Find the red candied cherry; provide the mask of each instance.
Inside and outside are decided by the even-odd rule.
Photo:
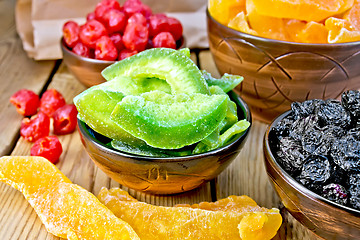
[[[161,32],[153,38],[153,44],[154,48],[160,48],[160,47],[176,49],[176,43],[171,33],[169,32]]]
[[[167,16],[164,14],[156,14],[149,17],[149,33],[150,37],[154,37],[155,36],[161,32],[168,32],[170,29],[170,25],[169,25]]]
[[[171,17],[168,17],[169,31],[173,36],[175,40],[176,41],[180,39],[183,33],[183,28],[181,22],[175,18]]]
[[[103,16],[104,22],[104,23],[106,26],[109,33],[119,32],[123,32],[127,23],[127,19],[124,13],[116,9],[108,9],[104,14],[104,18]]]
[[[90,56],[90,48],[84,45],[83,43],[79,42],[74,46],[74,48],[72,50],[74,53],[80,56],[86,57],[90,58],[91,54]]]
[[[24,118],[22,121],[20,129],[20,135],[26,140],[30,142],[33,142],[37,140],[42,137],[49,135],[50,129],[50,119],[47,115],[42,112],[38,112],[38,113],[30,118]]]
[[[96,5],[94,13],[95,13],[95,19],[96,19],[101,22],[105,22],[104,16],[106,11],[110,9],[113,9],[122,10],[122,9],[118,1],[116,0],[103,0]]]
[[[103,60],[113,61],[117,59],[118,55],[117,49],[111,40],[108,36],[102,36],[101,38],[96,41],[95,56],[96,59]]]
[[[46,136],[37,140],[33,145],[30,151],[31,156],[39,156],[43,157],[47,159],[55,165],[58,161],[63,150],[60,142],[56,136]]]
[[[72,21],[67,21],[63,26],[62,30],[63,34],[63,38],[65,43],[69,48],[73,48],[79,40],[79,26],[76,22]]]
[[[144,4],[139,0],[128,0],[126,1],[125,1],[123,6],[124,10],[128,17],[129,17],[136,13],[141,13],[144,17],[148,18],[152,15],[152,11],[150,7]]]
[[[118,60],[122,60],[129,57],[134,55],[138,53],[138,51],[136,50],[122,49],[124,50],[120,51],[119,55]]]
[[[43,94],[40,100],[40,111],[41,111],[50,117],[52,117],[53,113],[59,108],[65,105],[66,103],[61,93],[54,89],[47,89]]]
[[[107,31],[104,25],[98,21],[96,20],[90,20],[80,27],[79,34],[80,40],[87,46],[91,48],[95,48],[96,42],[96,40],[105,35],[107,35]]]
[[[140,13],[136,13],[132,15],[127,21],[127,25],[131,25],[136,24],[142,25],[146,27],[147,27],[147,21],[145,17]]]
[[[139,52],[144,51],[148,43],[149,35],[148,29],[147,27],[140,24],[128,24],[125,29],[125,31],[123,37],[123,43],[126,48],[130,50],[136,50]]]
[[[120,33],[115,33],[110,35],[109,36],[109,37],[115,46],[117,48],[118,52],[122,50],[123,48],[124,50],[124,46],[122,41],[122,37]]]
[[[89,13],[88,12],[86,19],[88,21],[95,19],[96,19],[95,13],[93,12]]]
[[[21,89],[12,95],[10,99],[10,102],[15,106],[18,113],[24,116],[30,116],[36,114],[38,108],[40,104],[39,96],[37,94],[30,90],[25,89]]]
[[[59,135],[63,135],[71,133],[75,130],[77,123],[77,110],[75,106],[76,105],[70,104],[69,105],[65,105],[56,110],[53,115],[53,124],[54,134]]]

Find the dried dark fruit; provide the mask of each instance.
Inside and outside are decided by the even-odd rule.
[[[290,128],[289,132],[289,136],[297,140],[301,140],[303,134],[307,131],[311,129],[315,129],[318,126],[317,121],[318,123],[318,118],[316,115],[312,114],[304,118],[300,118],[295,121]]]
[[[294,122],[295,121],[293,116],[294,116],[293,114],[289,114],[289,115],[282,119],[272,130],[272,132],[274,132],[277,137],[278,138],[285,137],[289,136],[289,130],[291,126]]]
[[[308,155],[302,148],[300,141],[297,141],[287,137],[285,137],[280,140],[279,145],[279,149],[277,153],[278,156],[280,156],[281,162],[285,169],[291,172],[294,172],[300,170],[304,162]]]
[[[294,113],[295,117],[295,119],[304,118],[310,115],[311,114],[315,113],[316,108],[323,102],[323,100],[315,99],[313,100],[309,100],[302,102],[293,102],[291,105],[292,112]]]
[[[323,143],[323,132],[319,130],[314,129],[310,129],[303,134],[302,137],[301,141],[303,149],[308,152],[311,153],[315,152],[319,146]]]
[[[331,201],[344,205],[346,205],[347,204],[348,194],[346,190],[343,186],[339,184],[332,183],[323,187],[323,190],[321,196],[326,198]]]
[[[330,177],[331,169],[331,168],[329,160],[325,157],[323,156],[311,155],[306,160],[303,165],[301,169],[301,174],[300,172],[299,180],[304,186],[308,187],[313,190],[318,190],[319,186],[317,185],[325,183]]]
[[[356,209],[359,209],[360,211],[360,173],[356,173],[358,174],[351,174],[349,177],[349,191],[350,197],[349,202],[350,206]]]
[[[323,126],[330,125],[334,125],[339,126],[343,128],[347,128],[350,125],[351,121],[350,115],[341,104],[340,102],[336,100],[330,99],[331,100],[327,100],[318,108],[317,113],[318,116],[320,121],[320,125]]]
[[[346,171],[360,171],[360,141],[356,140],[353,135],[347,135],[338,140],[333,144],[332,149],[330,154],[336,164]]]
[[[348,110],[353,118],[359,121],[360,117],[360,91],[357,91],[351,90],[343,93],[341,97],[342,99],[342,104],[346,110]]]

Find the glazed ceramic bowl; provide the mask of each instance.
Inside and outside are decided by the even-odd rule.
[[[99,168],[103,171],[111,178],[123,185],[136,190],[157,194],[170,194],[179,193],[193,189],[214,178],[228,166],[235,158],[243,147],[246,138],[249,132],[250,127],[242,134],[237,135],[229,144],[218,149],[205,153],[181,157],[168,157],[164,158],[143,156],[131,154],[119,151],[112,148],[107,145],[110,141],[108,138],[95,132],[83,122],[78,119],[78,127],[83,144],[90,157]],[[247,104],[239,97],[234,92],[230,92],[230,96],[238,107],[238,115],[239,119],[247,119],[251,124],[251,115]]]
[[[274,188],[286,209],[302,224],[319,236],[325,239],[359,239],[360,233],[360,211],[352,208],[335,203],[309,190],[293,178],[279,165],[278,161],[272,151],[271,143],[269,140],[269,134],[271,129],[290,113],[290,111],[288,111],[276,118],[269,126],[264,137],[264,145],[265,167],[270,180]]]
[[[229,73],[244,76],[244,81],[235,89],[248,104],[254,117],[269,123],[270,121],[285,111],[290,109],[291,101],[304,101],[308,99],[321,99],[338,98],[343,91],[350,89],[360,89],[360,42],[354,42],[335,44],[311,44],[288,42],[259,37],[237,31],[219,23],[207,13],[207,22],[209,46],[220,74]]]
[[[63,55],[63,60],[69,70],[81,83],[87,87],[90,87],[101,83],[105,81],[101,74],[101,71],[108,66],[114,63],[116,61],[111,61],[99,60],[80,56],[71,51],[65,44],[63,39],[61,39],[61,48]],[[181,39],[177,41],[177,49],[185,47],[185,40],[183,36]]]

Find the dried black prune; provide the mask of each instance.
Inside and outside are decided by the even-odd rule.
[[[317,110],[317,114],[319,118],[321,127],[322,126],[331,125],[339,126],[343,128],[347,128],[350,125],[351,121],[350,115],[341,104],[339,101],[331,99],[327,100],[323,103],[321,105]]]
[[[309,100],[302,102],[293,102],[291,105],[292,113],[293,111],[296,120],[300,118],[304,118],[314,113],[316,108],[323,102],[323,100],[317,99],[312,99],[314,100]]]
[[[295,121],[293,115],[294,114],[289,114],[289,115],[281,120],[272,130],[275,134],[278,137],[276,138],[286,137],[289,135],[289,131],[290,127],[293,123]]]
[[[360,118],[360,91],[350,90],[345,92],[344,92],[341,97],[342,99],[342,104],[346,110],[348,110],[353,118],[355,119],[353,120],[359,120]]]
[[[360,141],[358,141],[351,135],[346,135],[339,140],[335,141],[332,147],[331,153],[330,154],[334,162],[340,167],[346,171],[360,171]]]
[[[331,201],[333,201],[340,204],[345,205],[347,204],[348,196],[348,194],[346,190],[343,186],[339,184],[331,183],[332,184],[325,185],[323,188],[321,196],[326,198]]]
[[[330,178],[331,168],[329,160],[326,157],[322,156],[314,155],[310,155],[303,164],[299,178],[299,181],[305,186],[313,190],[318,190],[319,186],[324,183]]]
[[[293,172],[300,170],[304,162],[308,155],[302,148],[301,143],[288,137],[283,137],[285,138],[280,139],[279,145],[279,149],[277,153],[277,155],[281,158],[279,158],[283,167],[288,171]]]
[[[353,208],[358,209],[360,210],[360,173],[356,173],[358,174],[351,174],[349,177],[349,192],[350,196],[349,203]]]
[[[316,115],[312,114],[304,118],[300,118],[295,121],[291,126],[289,132],[289,136],[297,140],[301,140],[302,136],[307,130],[312,129],[316,129],[318,125],[317,122],[318,122],[318,118]]]
[[[311,153],[315,152],[319,146],[323,143],[323,132],[319,130],[314,129],[310,129],[303,134],[302,137],[301,141],[303,149],[308,152]]]

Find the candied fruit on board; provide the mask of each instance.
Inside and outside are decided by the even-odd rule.
[[[56,236],[72,240],[87,239],[92,240],[96,239],[100,240],[127,239],[140,239],[130,225],[118,218],[93,195],[78,185],[74,184],[64,175],[54,165],[44,158],[40,157],[6,157],[0,158],[0,181],[4,182],[21,191],[30,204],[34,209],[48,231]]]
[[[111,210],[120,218],[129,223],[137,233],[141,239],[205,239],[209,240],[214,239],[254,239],[265,240],[274,237],[282,222],[282,218],[278,209],[269,209],[258,207],[253,200],[245,196],[232,196],[214,203],[207,203],[211,206],[207,209],[184,207],[168,207],[154,206],[143,202],[139,202],[130,197],[120,189],[109,189],[103,188],[97,197]],[[198,205],[200,206],[207,205],[205,202]]]

